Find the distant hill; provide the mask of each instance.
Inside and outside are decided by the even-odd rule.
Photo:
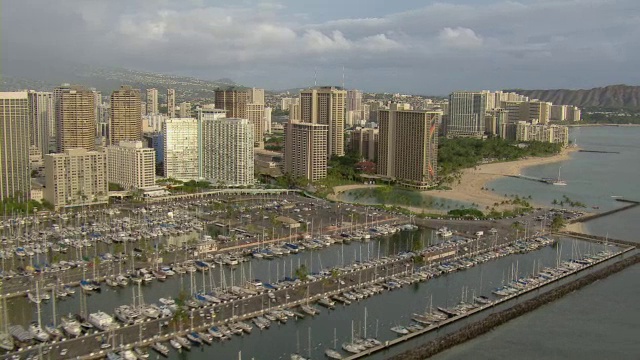
[[[555,104],[572,105],[584,108],[589,107],[629,108],[640,108],[640,86],[618,85],[613,85],[609,86],[584,90],[569,90],[565,89],[545,90],[533,90],[513,89],[504,91],[514,92],[544,101],[548,101]]]
[[[162,99],[165,95],[168,87],[176,90],[176,101],[187,101],[199,99],[212,99],[216,89],[229,87],[238,85],[230,79],[223,79],[211,81],[189,77],[163,74],[119,68],[112,68],[83,65],[58,65],[53,70],[50,66],[47,71],[39,72],[37,67],[32,67],[33,71],[17,71],[4,74],[0,80],[0,90],[5,91],[12,91],[25,89],[44,90],[51,91],[54,87],[63,83],[80,84],[89,87],[93,87],[102,92],[103,95],[108,95],[122,85],[129,85],[144,90],[148,88],[157,88]]]

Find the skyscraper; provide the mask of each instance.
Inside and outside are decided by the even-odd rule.
[[[303,178],[311,181],[315,181],[327,177],[327,153],[328,125],[315,123],[301,122],[298,120],[289,120],[284,126],[285,144],[284,148],[285,172],[295,178]]]
[[[239,118],[248,119],[254,128],[254,141],[256,146],[261,146],[264,135],[264,109],[265,105],[264,94],[264,89],[252,88],[248,89],[238,88],[232,88],[225,90],[215,90],[215,108],[226,110],[228,118]]]
[[[484,122],[486,113],[489,109],[488,94],[487,92],[456,91],[450,94],[449,107],[449,119],[446,125],[446,135],[452,137],[462,136],[481,137],[484,132]]]
[[[55,151],[55,137],[56,139],[55,126],[54,101],[52,92],[44,92],[28,91],[28,97],[29,101],[30,145],[35,146],[39,149],[42,154],[47,154],[50,150]]]
[[[198,173],[200,178],[204,178],[204,174],[203,165],[204,157],[203,150],[204,152],[203,135],[203,126],[205,121],[210,121],[219,119],[226,118],[226,111],[221,109],[217,109],[211,104],[196,108],[197,119],[198,129],[198,139],[197,143],[198,151],[198,157],[199,161],[198,166]]]
[[[363,115],[362,96],[362,92],[358,90],[347,90],[346,101],[346,111],[347,115],[346,124],[349,127],[359,124],[362,119],[364,119]]]
[[[227,111],[227,117],[232,118],[247,118],[247,105],[249,102],[249,94],[246,89],[231,88],[226,90],[215,90],[215,108],[222,109]]]
[[[346,103],[347,111],[353,111],[358,112],[362,110],[362,92],[358,90],[347,90],[347,98]]]
[[[89,150],[95,150],[96,118],[96,98],[94,92],[82,86],[75,85],[71,86],[63,85],[54,91],[56,117],[57,143],[57,152],[63,152],[67,149],[78,148],[83,148]]]
[[[271,125],[272,123],[272,108],[270,107],[265,107],[264,112],[264,132],[271,135],[272,131]]]
[[[117,145],[122,141],[142,141],[142,127],[141,104],[140,93],[138,89],[134,89],[129,86],[122,86],[119,90],[114,91],[111,96],[111,105],[110,103],[111,116],[109,130],[109,144],[113,145]]]
[[[253,127],[254,141],[256,147],[262,147],[264,136],[264,110],[265,106],[264,93],[264,89],[251,88],[247,90],[247,118]]]
[[[175,109],[176,108],[175,103],[175,89],[167,89],[167,113],[170,118],[174,118],[176,116]]]
[[[158,106],[158,93],[157,89],[153,88],[146,90],[146,114],[149,115],[154,115],[159,113]]]
[[[253,132],[253,125],[247,119],[229,118],[223,118],[213,119],[209,118],[204,120],[202,124],[202,135],[203,177],[214,185],[235,186],[249,186],[254,184],[254,156],[253,147],[254,143]]]
[[[29,100],[27,92],[0,92],[0,202],[12,197],[21,201],[29,200],[30,194],[30,177],[29,154],[30,139],[29,132],[30,127]]]
[[[188,102],[181,102],[179,108],[179,117],[184,118],[191,117],[191,104]]]
[[[377,167],[378,174],[396,180],[401,184],[412,188],[423,189],[434,185],[437,177],[437,154],[438,150],[437,143],[438,126],[443,112],[432,111],[380,110],[378,114],[379,128],[378,162]]]
[[[369,161],[376,162],[378,156],[379,130],[376,128],[356,128],[351,134],[351,150],[356,152],[363,158]]]
[[[328,149],[327,156],[337,155],[338,156],[344,156],[344,151],[345,103],[346,91],[335,87],[319,87],[302,91],[300,96],[301,112],[300,117],[303,122],[328,125],[327,140]]]
[[[163,125],[164,157],[164,173],[165,177],[178,179],[183,181],[196,180],[199,178],[198,169],[199,160],[198,155],[198,124],[196,119],[188,118],[173,118],[165,121]]]

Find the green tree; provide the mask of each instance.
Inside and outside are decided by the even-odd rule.
[[[309,272],[309,271],[305,264],[301,264],[295,271],[295,273],[296,277],[303,281],[304,281],[307,279]]]
[[[555,231],[559,231],[561,229],[565,226],[565,221],[563,216],[559,214],[555,215],[550,226],[551,230],[555,232]]]

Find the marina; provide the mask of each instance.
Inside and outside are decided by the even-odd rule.
[[[334,293],[325,288],[318,291],[317,287],[311,294],[320,294],[318,295],[306,296],[305,293],[299,294],[299,292],[295,291],[295,287],[275,291],[276,293],[275,297],[279,300],[278,307],[283,306],[280,308],[290,308],[294,307],[298,304],[303,305],[299,308],[301,312],[305,312],[305,306],[310,307],[309,303],[318,300],[322,300],[326,305],[334,302],[330,300],[325,300],[330,296],[332,297],[336,295],[343,299],[347,299],[347,295],[357,301],[357,299],[363,299],[370,296],[369,293],[374,294],[375,290],[368,290],[366,293],[355,289],[353,292],[349,291],[359,286],[366,285],[373,286],[370,289],[380,288],[381,290],[385,288],[384,285],[389,289],[396,287],[402,287],[404,283],[408,284],[417,280],[422,281],[426,280],[432,277],[432,275],[427,275],[423,278],[410,277],[406,280],[402,277],[384,283],[380,283],[380,279],[375,276],[376,266],[374,266],[374,269],[368,268],[352,271],[358,274],[358,279],[367,279],[365,280],[358,280],[358,285],[347,286],[337,293]],[[186,335],[191,334],[195,331],[207,331],[206,328],[201,329],[198,324],[203,322],[206,323],[211,321],[225,323],[227,318],[242,319],[261,314],[261,313],[265,316],[276,316],[273,321],[279,322],[277,315],[278,311],[276,308],[276,314],[272,311],[262,313],[262,311],[254,312],[246,312],[246,307],[252,307],[247,300],[250,298],[245,298],[238,301],[238,300],[225,304],[212,306],[215,308],[217,306],[222,309],[218,312],[213,311],[214,317],[207,318],[207,316],[202,316],[202,312],[192,311],[187,322],[190,322],[189,329],[183,330],[183,332],[178,332]],[[120,334],[119,338],[130,339],[134,339],[139,335],[138,339],[145,337],[140,335],[143,333],[148,333],[150,329],[157,329],[156,331],[152,331],[151,333],[162,334],[162,319],[158,320],[149,319],[137,325],[127,325],[116,330],[116,334]],[[407,274],[408,271],[406,266],[393,266],[390,269],[387,262],[387,271],[391,271],[384,275],[393,276]],[[175,339],[171,327],[163,331],[167,331],[166,339],[173,340],[173,344],[178,343],[181,350],[185,345],[178,342],[178,339]],[[222,331],[225,325],[221,325],[218,330],[211,328],[211,335],[215,338],[220,338],[232,336],[231,333],[219,335],[217,335],[217,331]],[[457,271],[448,269],[445,267],[436,271],[446,274],[450,273],[457,274]],[[402,264],[406,257],[400,257],[395,260],[386,260],[396,264]],[[340,305],[340,307],[336,306],[336,311],[326,310],[324,311],[338,312],[341,307],[345,306],[344,310],[347,309],[346,305]],[[159,335],[154,335],[151,339],[155,344],[160,337]],[[312,312],[316,314],[320,313],[326,315],[317,308],[313,308]],[[259,296],[262,298],[262,304],[264,304],[267,297],[263,294]],[[464,269],[468,266],[463,262],[457,265]],[[307,285],[307,295],[309,294],[309,288],[311,288],[314,283]],[[148,345],[147,340],[142,342],[137,345]],[[319,282],[322,286],[327,286],[322,284],[322,280],[315,282],[316,287]],[[154,328],[153,322],[158,322],[158,328]],[[112,339],[118,340],[118,336],[111,335]],[[122,344],[126,347],[134,346],[136,344],[128,345]],[[355,275],[351,275],[351,281],[353,281]],[[344,280],[346,285],[348,280],[346,277]],[[226,324],[231,328],[235,326]],[[370,261],[378,261],[377,259],[369,260]],[[429,283],[435,279],[426,281]],[[317,319],[323,319],[322,315]],[[302,319],[301,319],[297,321],[307,321]],[[341,282],[338,282],[338,286],[340,286]],[[392,290],[388,294],[394,293]],[[142,331],[144,326],[146,331]],[[115,347],[122,346],[116,344]],[[286,294],[282,295],[283,290]],[[267,299],[266,304],[270,303]],[[372,269],[374,273],[371,275]],[[240,329],[240,333],[244,332]],[[287,295],[290,298],[287,300]],[[496,262],[501,260],[495,260]],[[414,274],[420,274],[418,272]],[[220,345],[212,344],[216,346]],[[370,298],[374,299],[375,297]],[[478,265],[482,266],[486,265]]]
[[[602,229],[602,237],[596,238],[573,233],[556,234],[557,244],[522,254],[513,254],[470,267],[452,271],[424,281],[404,284],[397,280],[408,281],[401,277],[379,284],[384,290],[377,295],[366,296],[365,292],[351,291],[313,297],[313,289],[309,290],[309,301],[306,288],[288,288],[274,297],[279,305],[292,301],[303,301],[298,305],[282,309],[294,314],[284,323],[276,316],[279,309],[268,310],[255,317],[243,321],[254,327],[250,335],[235,335],[225,318],[243,313],[243,302],[220,304],[221,310],[206,320],[215,325],[192,330],[188,315],[184,318],[182,331],[176,331],[170,318],[150,319],[119,327],[114,333],[102,333],[101,340],[95,340],[95,336],[81,335],[79,339],[94,342],[95,356],[124,356],[122,344],[134,352],[137,343],[141,348],[158,343],[159,337],[139,342],[139,338],[161,334],[168,358],[176,359],[186,356],[192,359],[206,359],[213,352],[223,358],[238,358],[240,351],[243,358],[290,358],[292,354],[314,358],[326,357],[327,350],[333,350],[343,357],[349,356],[340,346],[358,337],[375,338],[383,344],[399,338],[390,328],[398,326],[413,330],[409,335],[423,331],[410,325],[416,314],[423,315],[431,302],[433,308],[454,309],[461,300],[461,289],[468,299],[486,299],[496,301],[494,291],[508,281],[515,268],[519,268],[521,274],[530,274],[534,268],[555,267],[560,247],[564,261],[576,254],[598,253],[607,244],[629,245],[634,242],[614,241],[603,232],[616,230]],[[236,256],[239,265],[215,262],[213,258],[202,260],[215,266],[210,272],[215,280],[215,288],[222,288],[219,270],[224,269],[225,288],[231,290],[232,277],[234,286],[245,287],[251,278],[261,278],[263,283],[273,285],[278,278],[283,279],[298,267],[298,259],[318,273],[322,269],[361,263],[361,259],[374,259],[399,253],[412,250],[417,239],[428,247],[446,240],[428,230],[420,229],[416,232],[400,231],[395,234],[371,238],[368,242],[362,239],[339,243],[326,247],[296,249],[299,239],[290,241],[289,254],[284,253],[268,258],[249,255]],[[84,296],[88,314],[102,310],[112,316],[117,306],[132,304],[132,290],[138,287],[136,276],[132,279],[124,269],[122,274],[129,284],[112,286],[101,280],[100,293],[94,290],[83,291],[77,286],[65,286],[64,279],[55,289],[56,295],[75,290],[75,294],[68,293],[63,297],[56,296],[57,321],[53,321],[52,307],[54,298],[40,300],[43,331],[50,324],[62,325],[62,315],[78,313]],[[149,262],[138,262],[154,276],[155,280],[140,283],[145,303],[170,306],[175,304],[181,288],[191,296],[192,273],[195,290],[202,288],[203,278],[207,289],[212,289],[208,270],[191,272],[186,270],[185,258],[179,260],[180,267],[166,269],[177,252],[158,254],[164,258],[160,271],[174,271],[174,275],[167,275],[163,283]],[[189,341],[187,335],[193,332],[209,334],[214,326],[228,334],[219,333],[223,341],[213,340],[210,351],[203,338],[196,351],[177,353],[168,341],[178,334]],[[54,340],[42,345],[37,344],[17,354],[24,358],[42,351],[44,357],[57,358],[75,357],[73,342]],[[2,301],[11,302],[11,325],[19,323],[27,333],[36,312],[37,302],[18,302],[9,297]],[[423,333],[368,357],[374,359],[383,358],[415,346],[416,342],[446,334],[442,327],[435,331]],[[452,239],[467,233],[471,239],[482,222],[460,225],[455,221],[441,222],[452,231]],[[481,311],[450,323],[446,327],[453,330],[484,316]],[[14,250],[14,260],[36,258],[38,253],[22,246],[18,256]],[[532,291],[494,307],[498,311],[539,292]],[[321,313],[314,316],[307,315],[300,306],[308,303]],[[35,281],[26,283],[31,299],[38,299]],[[319,305],[316,301],[325,298],[335,303],[334,310]],[[111,264],[118,274],[118,263],[101,262],[99,274]],[[97,331],[79,324],[92,324],[73,318],[83,331]],[[39,292],[44,288],[51,295],[48,281],[42,281],[38,287]],[[312,329],[312,346],[307,345],[305,340],[308,329]],[[85,270],[86,280],[92,280],[93,269],[89,267]],[[200,320],[199,309],[194,307],[194,325]],[[281,344],[276,351],[264,352],[275,342]],[[271,296],[263,295],[263,302],[267,310]],[[389,308],[388,303],[403,304],[402,309]],[[340,236],[341,231],[324,231],[327,235]],[[484,246],[491,236],[486,235],[478,242]],[[296,346],[296,335],[299,331],[302,339],[300,346]],[[425,328],[429,327],[430,318],[422,318]],[[500,242],[506,234],[498,227]],[[26,291],[20,294],[21,300],[29,298]],[[567,167],[568,179],[572,179],[571,168]],[[153,356],[164,356],[149,348]],[[267,320],[266,315],[275,316],[275,321]],[[612,206],[600,205],[607,212]],[[251,319],[266,327],[262,330]],[[85,249],[83,254],[90,254],[91,248]],[[68,250],[63,256],[75,255]],[[11,264],[11,259],[5,259],[5,265]],[[15,278],[3,282],[10,284]],[[558,170],[556,165],[549,173]],[[123,263],[125,270],[131,266]],[[170,324],[160,326],[163,321]],[[207,318],[206,307],[203,316]]]

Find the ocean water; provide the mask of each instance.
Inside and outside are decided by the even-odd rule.
[[[640,307],[638,303],[640,296],[640,266],[635,266],[595,283],[550,304],[497,328],[485,335],[435,356],[436,360],[455,359],[640,359]],[[575,153],[571,159],[560,164],[551,164],[529,168],[524,173],[531,176],[552,177],[557,174],[558,166],[562,165],[562,178],[569,182],[566,187],[548,185],[514,179],[501,179],[490,185],[499,193],[515,191],[532,194],[535,200],[551,201],[564,195],[592,206],[599,206],[601,210],[622,206],[611,195],[622,196],[634,200],[640,200],[640,127],[575,128],[571,132],[572,139],[576,138],[580,147],[589,150],[619,151],[620,154]],[[640,242],[640,206],[629,210],[586,223],[585,230],[591,233],[621,239]]]

